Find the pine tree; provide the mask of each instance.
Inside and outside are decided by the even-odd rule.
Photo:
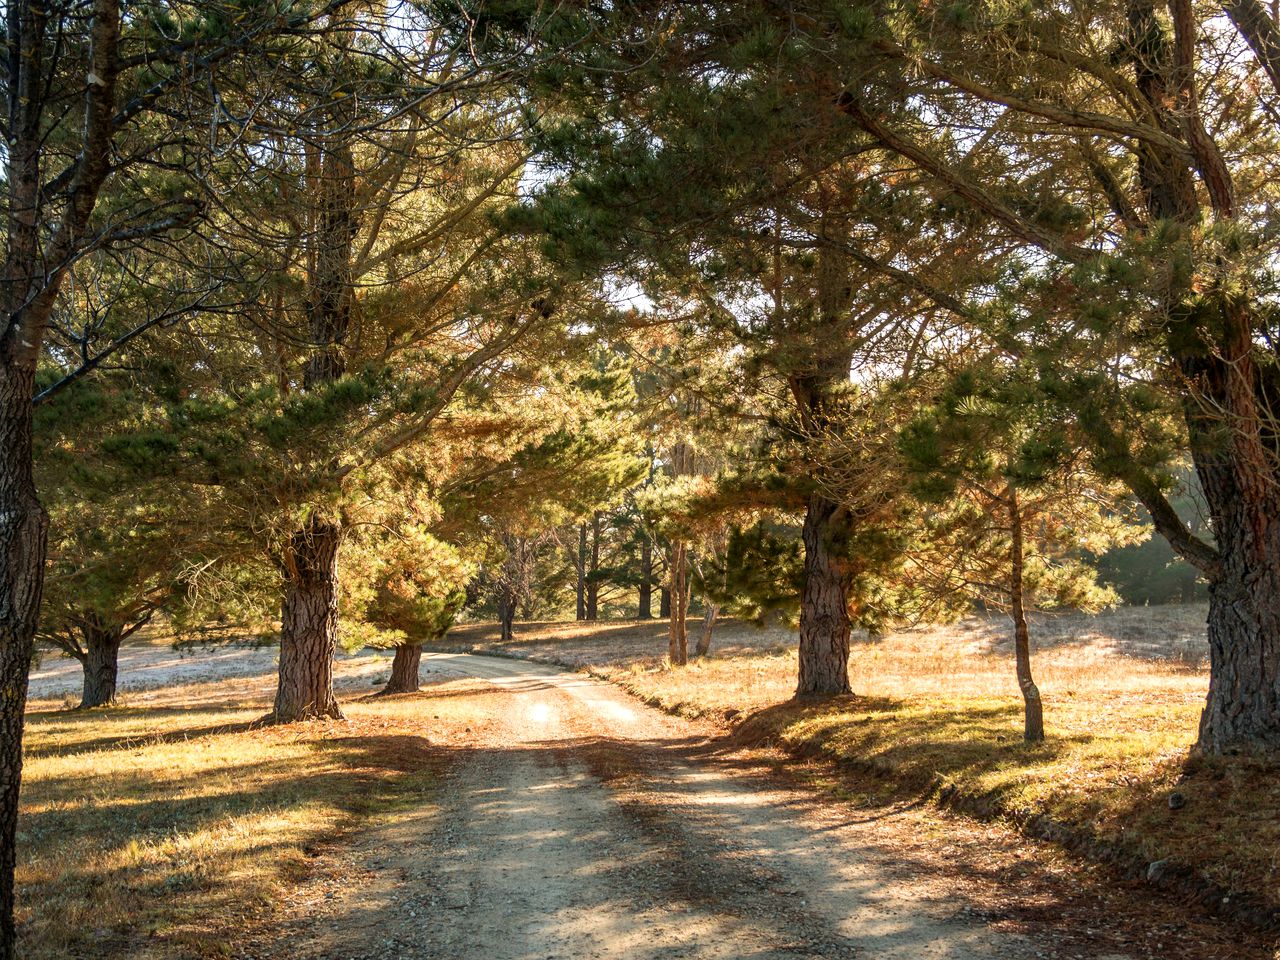
[[[419,689],[422,645],[442,640],[452,626],[466,599],[466,586],[477,568],[454,546],[431,535],[424,524],[404,522],[391,531],[384,528],[348,544],[343,569],[343,646],[350,649],[369,646],[395,649],[390,676],[382,695],[413,693]]]
[[[932,506],[914,562],[921,587],[938,600],[929,605],[934,612],[961,611],[960,600],[978,601],[990,608],[1007,610],[1012,620],[1017,678],[1024,702],[1024,740],[1037,743],[1045,738],[1042,697],[1032,675],[1028,612],[1039,607],[1071,607],[1093,611],[1117,601],[1115,593],[1098,585],[1095,570],[1083,560],[1087,553],[1136,542],[1147,530],[1134,522],[1122,490],[1092,472],[1078,427],[1062,409],[1048,403],[1018,371],[990,361],[968,365],[955,373],[933,405],[924,409],[903,433],[903,446],[917,474],[914,490]]]

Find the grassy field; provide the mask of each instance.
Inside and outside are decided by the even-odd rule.
[[[771,743],[844,761],[851,775],[824,779],[824,786],[857,803],[876,804],[948,786],[1001,812],[1043,812],[1152,861],[1172,857],[1228,888],[1258,893],[1280,907],[1280,787],[1275,766],[1255,761],[1187,762],[1207,681],[1201,609],[1171,607],[1037,621],[1035,665],[1046,703],[1048,743],[1028,748],[1020,740],[1020,710],[1007,629],[1000,619],[975,618],[953,627],[918,629],[855,644],[850,667],[855,696],[799,705],[790,702],[795,672],[793,634],[728,623],[718,629],[713,657],[678,670],[665,664],[665,623],[523,624],[514,643],[498,645],[492,625],[465,625],[450,637],[458,645],[558,661],[597,672],[667,710],[716,719],[745,743]],[[50,660],[32,684],[47,695],[31,704],[19,846],[19,910],[25,959],[124,957],[151,960],[223,956],[244,926],[269,919],[324,849],[370,822],[431,795],[440,772],[426,739],[448,716],[450,700],[362,700],[387,675],[387,653],[340,659],[337,677],[349,722],[265,729],[253,726],[269,705],[274,671],[272,650],[250,650],[180,659],[154,638],[125,652],[122,707],[85,713],[61,709],[74,701]],[[1187,803],[1171,810],[1167,797],[1176,789]]]
[[[142,704],[82,713],[50,709],[53,703],[36,701],[29,716],[19,844],[19,920],[25,960],[114,957],[138,960],[226,956],[239,930],[279,904],[319,850],[356,828],[431,793],[435,780],[419,705],[410,700],[348,703],[349,722],[254,729],[268,703],[239,679],[163,689]]]
[[[558,659],[608,677],[647,701],[682,714],[723,719],[745,738],[777,742],[797,752],[833,757],[862,774],[841,789],[867,792],[927,791],[1015,817],[1044,814],[1150,863],[1168,858],[1229,889],[1254,893],[1280,908],[1280,782],[1274,763],[1255,760],[1207,761],[1188,758],[1208,682],[1202,606],[1125,609],[1096,617],[1073,615],[1036,620],[1034,666],[1046,707],[1047,743],[1030,747],[1021,741],[1021,702],[1014,676],[1009,628],[1003,618],[972,618],[953,627],[921,628],[855,644],[849,665],[854,695],[809,705],[789,702],[796,681],[792,634],[731,624],[719,631],[713,657],[675,670],[665,663],[665,624],[531,625],[504,652]],[[463,630],[456,639],[497,650],[486,628]],[[1176,790],[1186,804],[1172,810],[1168,799]]]

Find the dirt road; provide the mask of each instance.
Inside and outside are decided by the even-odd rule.
[[[306,958],[446,958],[463,960],[550,960],[554,958],[874,958],[878,960],[1060,957],[1122,960],[1179,955],[1131,930],[1123,934],[1082,928],[1071,938],[993,913],[965,886],[965,870],[939,867],[921,852],[953,843],[945,828],[905,810],[867,815],[771,777],[709,742],[710,731],[642,706],[614,687],[536,664],[462,655],[427,654],[422,667],[435,683],[421,700],[432,742],[447,754],[446,781],[435,802],[399,815],[346,850],[292,905],[293,914],[267,943],[248,943],[242,956]]]

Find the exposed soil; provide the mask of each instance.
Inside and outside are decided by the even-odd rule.
[[[543,665],[454,654],[424,654],[423,666],[431,685],[416,697],[444,782],[435,801],[396,815],[349,845],[319,852],[312,875],[269,926],[239,939],[240,959],[455,958],[462,960],[615,957],[782,958],[1089,958],[1093,960],[1271,960],[1273,948],[1217,921],[1202,921],[1139,886],[1125,886],[997,825],[977,825],[927,807],[837,801],[797,782],[768,751],[742,752],[710,726],[660,714],[611,686]]]

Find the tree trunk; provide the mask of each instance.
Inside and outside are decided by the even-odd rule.
[[[652,580],[653,574],[652,551],[652,545],[648,537],[644,536],[641,543],[641,577],[639,588],[638,619],[644,620],[653,619],[652,604]]]
[[[498,613],[500,632],[500,641],[505,642],[511,641],[515,635],[513,627],[516,611],[516,602],[512,591],[504,589],[498,600]]]
[[[704,600],[706,605],[701,632],[695,648],[695,656],[700,658],[708,655],[710,650],[714,628],[720,607],[716,604],[709,600]]]
[[[1216,754],[1280,749],[1280,505],[1271,491],[1255,490],[1244,493],[1237,477],[1209,462],[1200,470],[1221,560],[1218,573],[1209,586],[1208,638],[1211,664],[1209,690],[1199,729],[1198,748]]]
[[[108,625],[98,625],[85,627],[82,631],[84,639],[85,655],[81,661],[83,669],[83,681],[82,698],[79,708],[84,709],[108,705],[115,701],[117,687],[118,655],[123,635],[123,627]]]
[[[22,762],[22,740],[29,670],[42,589],[47,539],[47,515],[37,499],[32,472],[32,402],[34,373],[7,364],[0,372],[0,959],[9,960],[15,955],[14,896],[15,844]]]
[[[576,620],[581,621],[587,619],[586,596],[586,567],[587,545],[587,529],[586,524],[582,522],[579,526],[579,541],[576,561],[577,587],[577,595]]]
[[[664,586],[660,588],[659,616],[663,619],[669,618],[671,611],[671,595],[668,587]]]
[[[403,644],[396,647],[392,665],[391,676],[383,690],[382,694],[397,694],[417,692],[420,688],[419,673],[422,650],[422,644]]]
[[[1191,271],[1175,271],[1187,279],[1166,293],[1166,348],[1188,390],[1182,401],[1193,460],[1205,495],[1216,549],[1189,550],[1187,533],[1176,518],[1161,531],[1210,581],[1207,631],[1210,653],[1210,684],[1199,728],[1198,749],[1213,754],[1280,749],[1280,499],[1271,408],[1277,385],[1270,364],[1258,364],[1257,306],[1236,291],[1233,277],[1206,304],[1204,291],[1190,289]],[[1233,218],[1230,177],[1198,118],[1192,38],[1194,27],[1174,15],[1174,42],[1132,44],[1136,85],[1161,128],[1186,138],[1215,217]],[[1186,157],[1161,146],[1145,144],[1138,171],[1150,219],[1163,225],[1162,245],[1183,247],[1190,232],[1201,229],[1206,219],[1197,190],[1196,175]],[[1128,0],[1128,17],[1135,37],[1164,36],[1163,9],[1152,0]],[[1248,4],[1228,4],[1225,8],[1275,79],[1270,39],[1251,29]],[[1169,225],[1178,225],[1181,236],[1169,235]]]
[[[675,665],[685,665],[688,661],[687,611],[689,598],[687,580],[687,560],[686,547],[683,541],[676,540],[672,542],[670,567],[669,661]]]
[[[850,520],[848,511],[825,496],[819,483],[808,495],[802,534],[805,555],[799,630],[799,664],[796,696],[844,694],[850,692],[847,667],[850,650],[849,588],[852,580],[846,542]],[[821,471],[824,458],[820,452],[830,433],[843,430],[837,398],[841,389],[849,383],[853,355],[846,326],[853,293],[848,255],[839,247],[848,241],[851,227],[843,215],[824,211],[818,230],[825,241],[835,241],[820,250],[815,272],[815,303],[821,321],[814,333],[812,359],[788,377],[807,443],[816,446],[812,469]]]
[[[1039,690],[1033,679],[1031,668],[1029,631],[1024,604],[1024,549],[1023,522],[1015,488],[1010,485],[1008,506],[1010,511],[1011,549],[1010,588],[1011,612],[1014,628],[1016,672],[1019,685],[1024,701],[1024,741],[1030,743],[1044,741],[1043,706]]]
[[[42,4],[15,1],[7,6],[7,89],[10,94],[5,133],[5,236],[0,332],[0,960],[12,960],[16,953],[16,931],[13,915],[16,828],[22,765],[22,744],[29,671],[44,579],[48,518],[37,497],[33,476],[32,415],[36,369],[44,332],[67,270],[83,247],[87,226],[112,163],[117,75],[120,67],[120,6],[117,0],[94,0],[86,44],[80,40],[50,36],[50,22],[61,22]],[[57,190],[45,195],[41,165],[49,133],[47,110],[60,58],[54,53],[65,40],[73,53],[86,52],[91,83],[85,92],[81,142],[64,144],[79,155],[74,178],[67,189],[64,210],[56,213]]]
[[[833,542],[842,519],[839,506],[816,493],[809,497],[802,533],[805,555],[799,631],[799,679],[795,696],[849,694],[848,666],[851,627],[848,613],[846,563],[838,554],[838,545]]]
[[[341,528],[337,521],[313,517],[289,539],[285,555],[285,582],[277,695],[271,720],[278,723],[320,718],[343,718],[333,691],[333,661],[336,650],[338,619],[337,555],[341,537]]]
[[[595,512],[592,522],[589,567],[586,578],[586,620],[595,622],[598,618],[598,603],[600,583],[598,578],[600,551],[600,512]]]
[[[1194,570],[1189,568],[1181,573],[1179,580],[1179,603],[1188,604],[1195,602],[1198,579]]]

